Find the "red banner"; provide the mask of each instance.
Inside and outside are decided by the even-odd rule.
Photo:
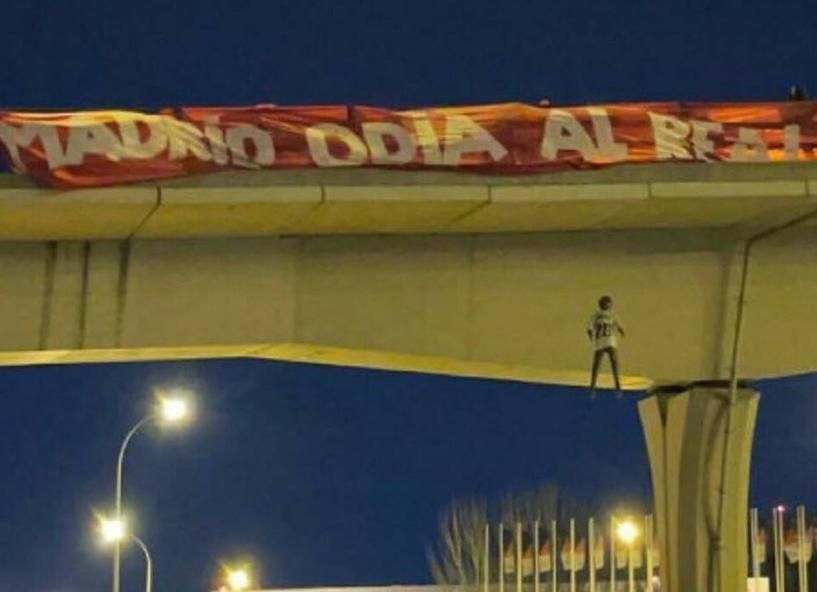
[[[128,111],[96,111],[61,113],[0,112],[0,152],[14,172],[31,175],[43,185],[64,188],[103,186],[238,169],[373,167],[414,170],[437,169],[492,174],[521,174],[595,168],[616,164],[675,161],[775,162],[817,160],[817,100],[779,103],[713,104],[648,103],[546,108],[516,103],[397,111],[363,106],[184,108],[151,114]]]

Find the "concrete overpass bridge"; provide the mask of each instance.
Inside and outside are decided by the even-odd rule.
[[[144,357],[156,348],[183,348],[184,355],[230,355],[249,346],[296,344],[370,352],[384,364],[422,357],[438,370],[448,363],[453,371],[559,379],[584,382],[589,355],[583,328],[599,294],[612,293],[629,332],[621,355],[630,386],[644,387],[649,376],[682,380],[724,377],[736,299],[740,248],[746,235],[817,208],[817,165],[807,163],[741,164],[624,165],[595,171],[515,177],[372,170],[272,171],[226,173],[141,185],[60,192],[36,188],[26,177],[0,175],[0,261],[5,272],[0,280],[0,357],[14,363],[50,359],[65,349],[69,359],[89,359],[91,349],[118,359],[135,349]],[[797,373],[813,369],[817,334],[807,329],[817,322],[814,300],[817,272],[813,227],[806,225],[756,249],[749,283],[742,374],[751,377]]]
[[[589,353],[583,329],[599,295],[612,293],[629,332],[621,351],[627,389],[644,391],[658,378],[684,382],[726,377],[741,274],[740,251],[748,235],[817,210],[817,166],[812,163],[732,164],[624,165],[597,171],[508,178],[447,173],[347,170],[224,173],[157,183],[61,193],[38,188],[19,176],[0,176],[0,364],[24,364],[246,356],[561,384],[586,385]],[[726,558],[745,564],[748,469],[757,399],[744,392],[724,441],[700,437],[721,430],[723,403],[709,385],[669,399],[648,399],[641,409],[652,466],[664,580],[669,590],[707,589],[713,548],[727,549]],[[745,378],[813,371],[817,336],[817,254],[814,225],[807,223],[758,246],[751,260],[740,372]],[[721,491],[727,491],[726,530],[711,538],[711,507]],[[719,572],[723,591],[746,576],[729,564]]]

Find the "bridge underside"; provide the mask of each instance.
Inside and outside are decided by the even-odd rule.
[[[179,361],[218,359],[252,359],[373,369],[387,371],[423,373],[456,377],[503,380],[548,385],[586,387],[589,381],[589,374],[585,372],[560,371],[537,367],[464,360],[434,356],[427,356],[301,344],[283,343],[239,346],[163,347],[0,352],[0,366],[32,366],[36,365]],[[654,382],[644,377],[634,376],[621,376],[621,385],[623,391],[644,392],[654,386]],[[599,377],[599,387],[613,388],[612,376],[602,373]]]
[[[59,363],[263,355],[271,358],[574,385],[586,385],[590,353],[583,329],[599,295],[610,292],[629,331],[621,350],[628,388],[642,390],[653,376],[681,381],[725,376],[735,308],[741,241],[750,233],[817,208],[817,165],[805,163],[739,164],[624,165],[595,171],[509,177],[371,170],[269,171],[229,173],[139,185],[62,193],[36,188],[26,178],[0,174],[0,364]],[[817,325],[814,288],[817,283],[817,251],[813,247],[814,226],[808,226],[760,248],[752,267],[741,374],[750,378],[813,371],[817,334],[802,328]]]

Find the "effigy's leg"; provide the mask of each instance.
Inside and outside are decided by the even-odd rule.
[[[603,354],[603,350],[596,350],[593,357],[591,377],[590,392],[591,398],[595,398],[595,393],[597,381],[598,373]]]
[[[616,348],[609,348],[607,351],[610,361],[612,372],[613,373],[616,391],[616,397],[622,397],[619,373],[619,369],[617,352]]]

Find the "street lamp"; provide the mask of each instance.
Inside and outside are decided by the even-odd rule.
[[[99,525],[100,537],[105,544],[113,544],[117,550],[122,542],[128,540],[132,540],[140,549],[144,555],[146,564],[145,587],[145,592],[152,592],[152,583],[153,577],[152,558],[144,542],[138,537],[134,535],[128,535],[127,526],[126,522],[120,518],[99,518]]]
[[[181,424],[190,417],[190,405],[186,394],[173,392],[171,393],[159,393],[153,412],[136,423],[126,435],[120,447],[116,467],[115,506],[115,518],[121,521],[122,506],[123,468],[125,453],[130,442],[134,435],[146,425],[152,422],[156,422],[162,425],[173,426]],[[113,569],[112,592],[120,592],[120,541],[113,541],[114,545],[113,556]]]
[[[116,542],[120,542],[125,538],[126,526],[124,520],[115,518],[111,519],[103,518],[99,518],[99,527],[100,537],[103,542],[107,544]]]
[[[242,592],[248,589],[250,585],[250,578],[248,572],[244,569],[229,570],[226,578],[228,587],[231,592]]]
[[[190,417],[190,411],[188,399],[179,396],[173,397],[159,397],[158,402],[158,417],[165,425],[174,425],[182,423]]]
[[[618,524],[616,530],[616,534],[620,541],[629,546],[633,544],[637,538],[639,533],[638,528],[632,520],[626,519]]]
[[[640,533],[638,527],[633,520],[629,518],[619,522],[616,528],[616,536],[623,544],[627,546],[628,552],[628,574],[629,592],[635,592],[634,555],[634,545]]]
[[[223,576],[222,585],[220,589],[221,592],[246,592],[255,587],[253,571],[252,567],[247,561],[242,564],[223,565]]]

